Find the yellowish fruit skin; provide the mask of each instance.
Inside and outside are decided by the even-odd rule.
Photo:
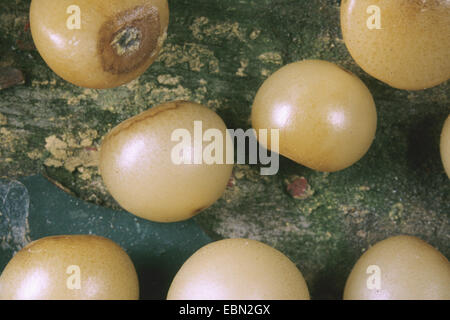
[[[171,285],[167,296],[167,300],[306,300],[310,299],[307,285],[301,273],[294,264],[283,254],[277,250],[258,241],[246,239],[226,239],[209,244],[199,250],[188,259],[176,275]]]
[[[342,170],[357,162],[367,152],[375,137],[377,122],[376,108],[371,93],[360,79],[332,63],[318,60],[306,60],[286,65],[269,77],[263,84],[258,91],[254,101],[251,118],[253,127],[257,132],[261,129],[279,129],[280,137],[279,148],[280,154],[307,167],[318,171],[331,172]],[[270,150],[271,144],[269,139],[268,146]]]
[[[139,287],[137,275],[133,264],[129,257],[123,249],[111,240],[101,237],[89,235],[69,235],[65,236],[53,236],[40,239],[29,244],[16,254],[7,265],[0,277],[0,300],[135,300],[139,298]],[[77,273],[72,269],[67,269],[71,266],[79,266],[80,284],[80,289],[74,288],[71,277]]]
[[[395,88],[410,90],[420,90],[433,87],[450,79],[450,2],[446,0],[419,1],[411,0],[342,0],[341,5],[341,27],[345,44],[357,64],[370,75],[386,83]],[[372,26],[374,22],[371,17],[376,17],[376,11],[367,11],[372,5],[379,8],[381,29],[369,29],[368,24]]]
[[[175,164],[172,160],[172,151],[181,141],[172,141],[172,134],[177,129],[187,129],[194,141],[194,121],[201,121],[203,132],[209,129],[217,129],[222,133],[224,138],[230,139],[226,126],[222,119],[213,111],[204,106],[189,102],[177,101],[163,104],[152,108],[138,115],[123,122],[113,129],[104,139],[101,146],[99,167],[104,182],[110,193],[124,209],[142,218],[158,222],[173,222],[185,220],[190,218],[207,208],[220,198],[225,190],[232,172],[233,164],[226,164],[226,158],[223,159],[223,164],[208,164],[204,161],[200,164]],[[211,142],[203,142],[204,150]],[[190,153],[194,154],[193,143]],[[226,156],[226,149],[222,153]],[[224,149],[226,144],[224,139]]]
[[[101,89],[116,87],[129,82],[140,76],[156,59],[166,37],[169,20],[169,10],[167,0],[132,0],[126,1],[114,0],[32,0],[30,10],[30,24],[33,40],[40,54],[50,68],[58,75],[67,81],[82,87]],[[132,56],[132,61],[140,63],[127,69],[127,65],[121,65],[118,70],[112,71],[105,68],[99,46],[103,48],[113,40],[112,35],[105,38],[106,44],[100,45],[101,32],[110,22],[120,20],[120,15],[129,10],[144,6],[151,9],[153,14],[157,12],[150,24],[151,38],[155,38],[156,47],[149,50],[144,50],[136,56]],[[74,5],[80,8],[80,29],[71,29],[67,27],[67,21],[73,22],[70,17],[76,12],[67,13],[68,8]],[[137,17],[142,10],[135,13]],[[112,26],[113,32],[120,31],[113,28]],[[150,35],[146,34],[149,40]]]
[[[344,300],[450,300],[450,263],[439,251],[420,239],[412,236],[394,236],[376,244],[363,254],[356,264],[347,280],[344,292]],[[366,285],[368,280],[373,274],[373,270],[367,273],[369,266],[378,266],[381,273],[380,289]]]
[[[447,119],[445,122],[442,132],[440,142],[440,147],[441,157],[445,171],[446,172],[448,177],[450,178],[450,117],[449,115]]]

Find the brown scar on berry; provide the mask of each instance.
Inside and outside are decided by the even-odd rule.
[[[196,215],[207,208],[208,207],[201,207],[197,209],[192,212],[191,216],[195,216]]]
[[[305,177],[294,176],[294,177],[284,180],[287,185],[287,192],[295,199],[303,200],[308,198],[314,194],[314,192]]]
[[[178,101],[169,102],[163,105],[157,106],[149,109],[145,111],[140,114],[126,120],[121,123],[117,126],[112,129],[103,140],[103,143],[112,138],[116,136],[121,132],[132,128],[135,124],[146,121],[148,119],[153,118],[160,114],[173,110],[180,108],[189,103],[188,101],[176,100]]]
[[[159,12],[156,7],[146,6],[139,6],[119,13],[103,24],[99,31],[97,48],[102,64],[104,71],[117,75],[131,72],[139,68],[146,63],[158,47],[158,40],[161,34],[161,29]]]

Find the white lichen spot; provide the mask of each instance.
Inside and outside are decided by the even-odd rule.
[[[399,221],[402,218],[404,210],[404,207],[402,203],[395,203],[391,208],[391,209],[388,214],[390,219],[395,222]]]
[[[240,61],[240,67],[236,73],[236,75],[240,77],[244,77],[247,76],[244,71],[245,71],[249,64],[249,60],[247,59],[243,59],[245,60]]]
[[[73,156],[66,160],[64,164],[65,169],[69,171],[69,172],[73,172],[77,169],[82,168],[96,167],[98,164],[98,152],[95,150],[81,149],[74,152]]]
[[[175,77],[169,74],[164,74],[166,75],[160,75],[157,77],[157,81],[161,84],[166,85],[170,85],[174,86],[178,84],[179,84],[181,77],[179,76],[175,76]]]
[[[197,17],[189,28],[192,32],[193,36],[198,40],[202,40],[206,38],[219,39],[237,39],[241,41],[245,41],[245,33],[240,26],[239,22],[224,22],[213,25],[209,25],[209,19],[205,17]]]
[[[356,234],[357,236],[361,238],[365,238],[367,236],[367,232],[363,230],[359,230]]]
[[[88,181],[92,179],[93,172],[89,170],[82,170],[84,171],[80,174],[80,178],[85,181]]]
[[[47,158],[44,162],[44,165],[48,167],[56,167],[56,168],[64,166],[62,161],[51,158]]]
[[[93,129],[87,129],[86,131],[82,131],[75,135],[64,133],[60,139],[54,135],[46,138],[46,149],[50,152],[51,157],[47,158],[44,163],[46,166],[59,167],[64,167],[68,172],[73,172],[77,169],[84,167],[84,168],[95,167],[98,165],[98,149],[96,145],[94,145],[94,141],[98,136],[98,132]]]
[[[19,145],[20,141],[23,140],[23,136],[22,138],[19,133],[11,131],[4,127],[0,127],[0,142],[1,150],[4,150],[12,153],[16,151],[16,146]]]
[[[2,125],[2,126],[7,124],[7,117],[1,113],[0,114],[0,125]]]
[[[53,157],[59,160],[63,160],[67,158],[66,150],[67,148],[67,143],[58,138],[54,135],[53,135],[51,136],[50,136],[45,139],[46,143],[45,148],[50,152]]]
[[[145,90],[148,95],[147,97],[147,101],[149,105],[156,105],[160,103],[165,101],[178,100],[190,100],[192,93],[190,90],[180,85],[172,88],[162,87],[158,86],[155,82],[149,82],[145,84],[146,90]]]
[[[218,60],[211,60],[209,63],[209,71],[212,73],[219,73],[220,69],[219,68],[219,64]]]
[[[94,140],[98,137],[98,133],[96,130],[92,129],[88,129],[87,131],[83,132],[79,132],[79,136],[81,140],[80,144],[82,148],[83,147],[87,147],[92,146]]]
[[[211,109],[215,111],[217,111],[221,106],[221,101],[217,99],[212,99],[214,100],[208,100],[206,105]]]
[[[67,104],[70,105],[79,105],[80,101],[80,97],[71,96],[73,97],[68,97],[67,100]]]
[[[68,148],[72,149],[77,148],[78,148],[78,144],[77,140],[73,135],[66,133],[65,132],[62,136],[62,140],[66,143],[67,143]]]
[[[87,88],[83,90],[83,94],[80,97],[83,99],[90,98],[94,100],[96,100],[97,99],[99,95],[97,90],[93,89],[91,89]]]
[[[27,153],[27,156],[32,160],[37,160],[41,158],[42,157],[42,153],[39,149],[35,149]]]
[[[198,87],[198,88],[194,90],[194,96],[198,98],[199,99],[196,99],[200,101],[204,99],[207,93],[208,92],[206,87],[204,86],[200,87]]]
[[[124,85],[131,91],[136,91],[140,86],[139,79],[135,79],[126,84]]]
[[[250,39],[252,40],[256,40],[259,36],[261,32],[261,30],[253,30],[249,36]]]
[[[208,24],[209,23],[209,19],[207,17],[203,17],[203,16],[195,19],[193,23],[189,28],[192,32],[194,37],[199,40],[203,40],[204,37],[202,33],[202,27]]]
[[[212,74],[219,72],[219,61],[215,56],[213,51],[204,46],[192,43],[187,43],[183,45],[168,45],[164,47],[158,59],[162,63],[168,68],[181,65],[187,65],[190,70],[199,72],[204,70],[206,66]]]
[[[92,89],[87,88],[83,90],[82,94],[77,95],[73,95],[73,93],[67,91],[62,94],[62,98],[66,100],[68,105],[79,105],[80,101],[89,99],[96,100],[99,96],[98,90]]]
[[[281,54],[276,52],[267,52],[258,56],[258,58],[261,62],[269,64],[269,63],[274,64],[280,65],[283,64],[283,60]]]
[[[265,68],[261,69],[261,75],[264,77],[268,77],[271,73],[271,71],[267,69],[263,69]]]

